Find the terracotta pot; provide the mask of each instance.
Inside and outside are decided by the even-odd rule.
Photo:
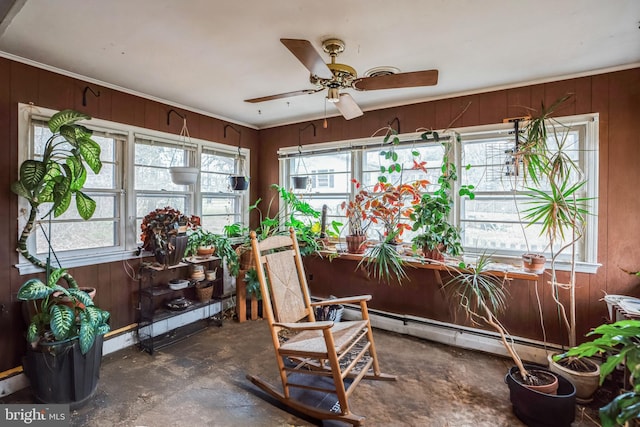
[[[522,256],[524,271],[540,274],[544,273],[545,267],[546,258],[544,255],[528,253],[523,255]]]
[[[203,246],[199,246],[197,249],[197,255],[202,256],[210,256],[214,254],[216,248],[212,246],[207,247]]]
[[[436,248],[423,247],[422,249],[424,258],[431,259],[437,261],[443,262],[444,261],[444,257],[443,253],[445,248],[444,249],[444,245],[439,244]]]
[[[349,253],[356,254],[361,254],[365,252],[366,248],[365,242],[367,237],[364,235],[351,235],[347,236],[346,235],[347,250]]]
[[[583,362],[593,370],[589,372],[583,372],[574,370],[559,363],[553,361],[553,354],[548,354],[549,369],[553,372],[562,375],[570,381],[576,388],[576,401],[582,404],[591,402],[593,399],[593,395],[599,387],[600,373],[600,366],[596,363],[586,358],[582,358],[581,361]]]
[[[529,373],[539,378],[542,384],[537,385],[522,384],[526,387],[532,390],[551,395],[556,395],[558,388],[559,384],[557,376],[548,371],[534,370],[530,370]]]

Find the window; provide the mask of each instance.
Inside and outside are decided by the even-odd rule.
[[[462,133],[460,150],[462,159],[460,163],[467,167],[461,168],[461,185],[475,185],[475,199],[458,197],[459,221],[464,248],[467,253],[479,253],[484,252],[507,256],[518,256],[527,252],[545,253],[549,259],[551,252],[547,237],[541,234],[541,223],[528,225],[525,211],[531,207],[530,190],[535,184],[523,178],[523,165],[516,165],[510,154],[515,144],[515,137],[509,131],[491,131]],[[595,198],[597,189],[597,148],[595,144],[595,120],[576,119],[563,121],[567,128],[557,130],[564,141],[563,150],[588,179],[588,184],[580,189],[577,197]],[[576,244],[576,258],[585,262],[595,262],[595,254],[591,248],[595,248],[596,215],[587,215],[587,234]],[[536,188],[550,192],[549,183],[541,182]],[[564,241],[556,242],[554,250],[569,242],[571,237],[567,235]],[[595,201],[591,199],[589,211],[594,213],[597,209]],[[568,261],[570,254],[567,250],[558,260]],[[550,132],[548,143],[551,149],[555,141]]]
[[[307,189],[294,190],[298,195],[315,209],[321,212],[323,205],[327,205],[327,223],[334,221],[342,222],[344,214],[340,208],[342,202],[348,200],[351,189],[352,169],[353,169],[351,152],[341,152],[328,154],[296,155],[285,159],[287,183],[292,175],[309,177],[310,185]]]
[[[190,166],[194,164],[194,153],[193,148],[189,149],[184,147],[150,137],[136,135],[134,163],[135,172],[136,214],[136,229],[139,230],[143,217],[155,209],[170,206],[184,213],[195,212],[192,208],[193,192],[190,186],[174,184],[171,180],[170,166]]]
[[[81,219],[73,206],[62,216],[51,220],[51,229],[44,221],[41,228],[37,228],[28,241],[29,251],[44,259],[48,250],[45,234],[50,235],[58,258],[65,268],[122,260],[135,256],[135,251],[139,245],[141,220],[149,212],[159,207],[171,206],[184,212],[201,216],[204,227],[214,232],[221,232],[224,225],[234,222],[246,223],[247,192],[235,192],[230,190],[228,176],[249,168],[249,150],[201,140],[186,141],[180,136],[92,118],[83,124],[94,132],[93,138],[101,147],[102,172],[95,176],[90,171],[83,191],[96,201],[97,207],[93,216],[88,222]],[[55,111],[19,103],[19,162],[39,155],[50,133],[46,124]],[[195,185],[178,185],[171,183],[170,166],[193,166],[202,168],[199,179]],[[22,257],[17,266],[22,274],[32,273],[38,270]],[[29,208],[26,200],[19,198],[20,213]],[[47,213],[47,206],[42,206],[41,212]],[[25,222],[21,219],[19,232]]]
[[[233,223],[242,222],[242,194],[231,190],[228,177],[231,174],[240,174],[243,167],[242,161],[228,153],[222,153],[205,149],[201,155],[200,193],[202,205],[200,210],[203,227],[215,233],[222,233],[224,225]]]
[[[528,206],[531,183],[524,183],[508,155],[515,143],[511,124],[495,124],[455,130],[459,137],[449,139],[450,148],[449,159],[456,167],[459,176],[453,188],[454,206],[451,221],[460,228],[465,254],[472,256],[487,252],[497,258],[514,259],[529,251],[550,252],[545,236],[540,236],[540,223],[526,228],[523,212]],[[300,147],[288,147],[280,150],[281,164],[281,182],[287,182],[305,164],[312,179],[311,189],[301,190],[300,194],[318,209],[322,206],[321,200],[328,205],[333,219],[345,223],[344,211],[334,208],[355,194],[353,186],[345,185],[353,178],[371,189],[380,174],[380,167],[388,163],[380,154],[382,137],[308,145],[305,151],[300,152]],[[588,178],[578,197],[590,198],[588,209],[593,214],[587,216],[587,231],[577,250],[580,271],[595,272],[596,261],[598,164],[597,114],[557,119],[566,127],[565,150]],[[441,142],[421,141],[419,133],[399,135],[401,142],[397,147],[398,161],[403,164],[404,170],[396,179],[407,183],[425,177],[421,172],[410,170],[415,152],[421,161],[426,161],[427,178],[432,184],[428,186],[427,193],[436,190],[445,148]],[[475,198],[459,197],[456,190],[465,185],[475,185]],[[351,168],[333,167],[338,160],[348,158]],[[411,232],[402,236],[405,242],[412,240]],[[377,234],[370,228],[369,237],[374,239]]]
[[[101,148],[102,172],[97,176],[88,169],[86,181],[83,192],[96,201],[96,210],[91,221],[84,221],[77,212],[75,203],[72,203],[66,213],[55,219],[52,214],[49,220],[44,218],[36,225],[35,234],[29,243],[31,251],[41,256],[46,256],[48,250],[47,235],[50,239],[55,252],[75,252],[88,249],[98,250],[121,247],[122,242],[121,237],[122,182],[121,178],[122,164],[121,160],[124,138],[122,134],[118,134],[94,130],[93,139]],[[41,159],[46,141],[53,135],[44,120],[33,119],[30,126],[29,150],[37,158]],[[41,204],[40,213],[45,216],[49,211],[50,204]]]

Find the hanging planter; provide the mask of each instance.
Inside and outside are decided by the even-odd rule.
[[[170,167],[171,178],[173,183],[180,185],[190,185],[195,184],[198,178],[199,169],[194,167]]]
[[[249,181],[250,178],[243,175],[231,175],[229,178],[229,185],[233,191],[244,191],[248,189]],[[240,162],[241,166],[241,173],[244,174],[244,161],[241,154],[241,131],[237,129],[233,126],[229,124],[224,126],[224,138],[226,138],[226,134],[227,128],[230,128],[237,132],[239,136],[238,143],[238,153],[236,157],[236,162]]]
[[[292,176],[293,188],[296,189],[306,189],[308,184],[308,176]]]
[[[171,177],[173,183],[179,185],[194,185],[197,181],[199,172],[199,168],[186,166],[172,166],[169,168]],[[170,125],[170,114],[173,112],[180,116],[183,120],[183,125],[179,136],[183,139],[183,148],[191,140],[187,126],[186,117],[181,115],[173,109],[169,111],[167,118],[167,125]]]
[[[243,191],[247,190],[249,183],[249,178],[248,178],[244,176],[230,176],[229,179],[230,185],[233,191]]]

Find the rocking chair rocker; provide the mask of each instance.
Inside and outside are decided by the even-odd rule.
[[[381,373],[379,366],[366,302],[371,299],[370,295],[311,302],[301,257],[294,229],[290,229],[290,235],[273,236],[258,242],[255,232],[251,232],[251,242],[263,299],[263,314],[269,325],[282,384],[281,390],[252,375],[246,375],[249,380],[271,396],[290,408],[320,420],[337,420],[354,425],[364,425],[365,417],[351,413],[348,401],[349,397],[361,379],[396,380],[396,376]],[[362,320],[336,322],[315,320],[314,307],[348,303],[360,305]],[[336,396],[335,404],[322,406],[326,396]]]

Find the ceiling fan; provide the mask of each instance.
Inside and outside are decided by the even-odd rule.
[[[333,38],[323,41],[322,46],[324,51],[330,55],[331,62],[327,64],[309,41],[296,39],[279,39],[285,46],[311,73],[310,80],[316,87],[312,89],[306,89],[245,100],[245,102],[256,103],[306,94],[312,94],[327,89],[327,101],[334,103],[344,118],[348,120],[363,115],[362,111],[353,98],[347,93],[339,90],[350,88],[361,91],[424,86],[429,86],[437,84],[438,70],[429,70],[401,73],[383,73],[359,78],[354,68],[345,64],[336,63],[336,56],[345,50],[345,43],[341,40]]]

